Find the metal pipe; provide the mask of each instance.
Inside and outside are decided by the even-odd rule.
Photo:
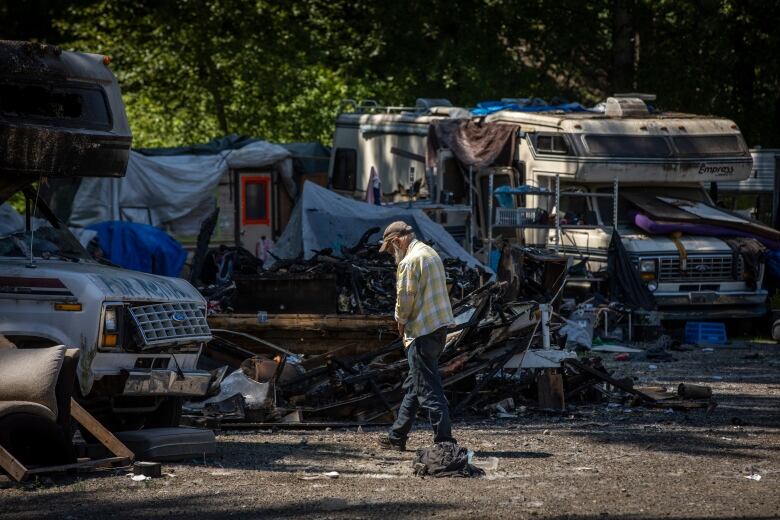
[[[550,310],[550,304],[539,304],[539,308],[541,312],[542,337],[543,343],[543,349],[547,350],[551,350],[550,335],[550,329],[549,324],[551,315]]]
[[[493,197],[494,175],[492,169],[489,176],[488,195],[488,241],[487,258],[486,260],[489,267],[491,262],[493,227]]]
[[[562,234],[560,224],[560,210],[561,212],[560,203],[560,179],[559,175],[556,175],[555,180],[555,216],[556,236],[555,251],[557,254],[560,250],[560,244],[562,240]]]

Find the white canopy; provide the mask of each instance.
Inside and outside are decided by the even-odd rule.
[[[84,178],[73,201],[70,225],[74,227],[85,227],[98,222],[121,220],[169,227],[174,234],[197,234],[201,222],[215,207],[214,192],[221,178],[229,169],[242,168],[261,168],[277,163],[288,191],[292,190],[291,196],[295,196],[295,185],[292,179],[292,162],[289,151],[278,145],[259,140],[236,150],[225,150],[209,155],[163,155],[147,156],[131,150],[126,176],[118,179],[100,178]]]

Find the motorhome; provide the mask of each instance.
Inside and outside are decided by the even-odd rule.
[[[0,333],[5,339],[3,347],[36,348],[61,344],[80,349],[78,367],[78,399],[111,428],[178,425],[183,397],[205,395],[212,375],[196,367],[200,351],[211,335],[206,319],[206,302],[196,289],[183,279],[162,277],[121,269],[96,261],[38,195],[49,179],[68,177],[120,177],[125,174],[131,143],[130,131],[117,80],[110,69],[108,56],[62,51],[57,47],[26,42],[0,42],[0,141],[6,145],[0,153],[0,257]]]
[[[753,162],[753,168],[748,178],[740,181],[732,180],[716,182],[714,188],[710,185],[710,193],[718,206],[759,221],[776,228],[780,227],[780,212],[778,196],[780,192],[780,179],[778,175],[780,160],[780,149],[757,148],[750,149]]]
[[[381,106],[373,101],[356,102],[350,99],[344,102],[336,119],[329,171],[329,187],[340,194],[364,200],[373,187],[371,173],[375,170],[381,186],[381,200],[385,203],[398,203],[413,204],[446,229],[464,246],[468,246],[469,239],[470,195],[465,188],[461,174],[443,175],[433,169],[426,169],[426,153],[428,129],[431,122],[438,119],[471,117],[467,110],[454,106],[446,99],[419,98],[414,107]]]
[[[652,111],[640,97],[614,97],[607,100],[604,111],[558,112],[499,111],[484,118],[484,122],[515,125],[517,135],[514,167],[494,177],[494,187],[503,184],[535,187],[516,204],[543,214],[544,225],[526,225],[517,232],[525,244],[555,249],[588,265],[590,271],[606,279],[607,252],[613,226],[617,226],[623,245],[655,298],[662,316],[669,319],[744,317],[766,314],[766,292],[760,288],[763,267],[749,279],[745,263],[721,237],[690,234],[646,234],[634,221],[639,210],[667,207],[668,212],[683,211],[693,223],[700,220],[697,216],[718,213],[717,218],[738,219],[717,210],[704,187],[704,182],[741,181],[750,177],[753,161],[736,123],[724,118]],[[482,200],[483,239],[487,237],[492,220]],[[482,194],[487,194],[488,177],[482,172],[478,186]]]

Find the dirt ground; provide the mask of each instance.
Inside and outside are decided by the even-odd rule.
[[[135,483],[122,471],[48,478],[0,491],[0,518],[145,518],[186,517],[203,520],[231,517],[262,518],[490,518],[742,518],[761,519],[780,518],[780,345],[746,344],[705,353],[699,349],[675,354],[676,361],[664,363],[608,363],[639,378],[637,384],[675,385],[681,381],[712,385],[719,405],[708,417],[703,410],[680,412],[600,406],[583,407],[560,416],[525,413],[518,418],[454,424],[457,439],[476,452],[476,460],[498,459],[497,467],[481,479],[421,479],[410,474],[414,450],[431,442],[427,425],[420,423],[405,453],[384,452],[374,447],[379,429],[296,432],[225,431],[218,436],[218,456],[212,460],[164,464],[164,478]],[[339,473],[338,478],[309,478],[332,470]]]

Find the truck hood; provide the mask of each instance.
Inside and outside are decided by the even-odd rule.
[[[57,260],[36,260],[36,268],[26,267],[26,260],[19,258],[1,258],[0,264],[7,279],[19,281],[21,288],[29,287],[33,294],[43,287],[51,295],[56,291],[64,297],[84,298],[88,293],[104,301],[151,302],[180,301],[195,302],[205,304],[205,299],[191,284],[184,279],[160,276],[108,266],[92,262],[73,262]]]
[[[637,256],[650,256],[665,255],[680,256],[674,240],[666,236],[656,236],[643,234],[632,230],[621,232],[622,243],[629,254]],[[724,241],[716,237],[683,235],[678,240],[689,255],[700,254],[716,254],[731,255],[731,249]]]

